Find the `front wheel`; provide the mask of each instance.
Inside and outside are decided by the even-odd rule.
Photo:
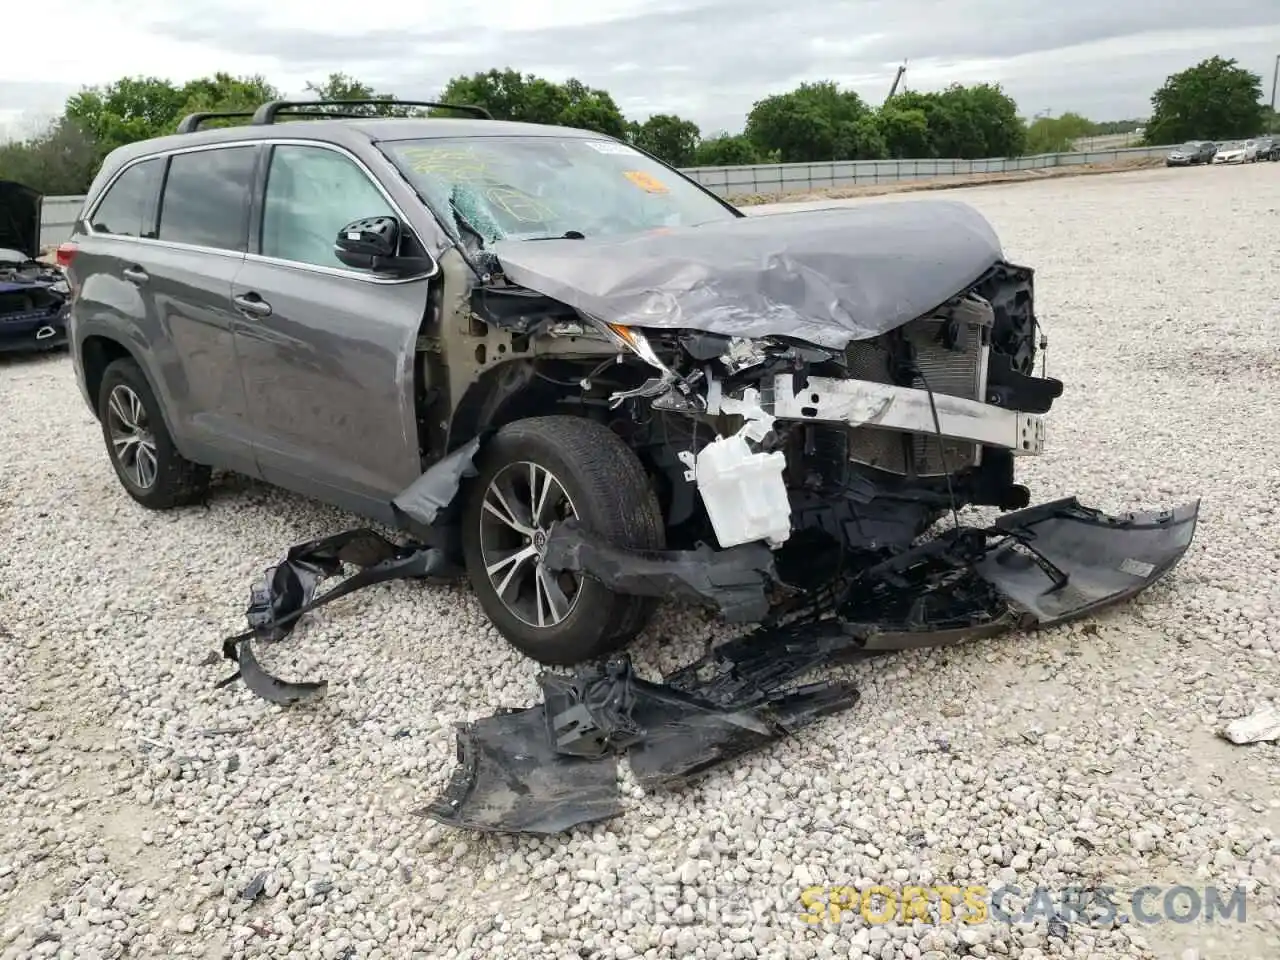
[[[520,420],[501,429],[480,454],[477,475],[470,483],[463,519],[462,546],[469,577],[484,612],[512,645],[531,658],[547,665],[570,665],[607,655],[626,645],[643,629],[657,604],[653,599],[615,594],[598,581],[568,573],[555,574],[541,562],[548,530],[555,521],[575,517],[584,529],[614,546],[639,550],[659,550],[665,546],[665,532],[658,504],[641,462],[617,435],[599,423],[575,417],[550,416]]]

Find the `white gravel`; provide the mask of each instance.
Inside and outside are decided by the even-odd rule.
[[[1112,511],[1204,497],[1201,531],[1180,569],[1140,601],[1085,625],[861,665],[862,704],[761,755],[725,767],[682,796],[631,796],[629,813],[608,825],[544,843],[452,832],[410,814],[440,789],[454,767],[452,722],[536,701],[535,668],[498,639],[467,592],[393,583],[336,603],[262,657],[290,677],[329,677],[330,695],[314,707],[277,711],[237,687],[212,690],[227,668],[207,661],[224,635],[240,630],[250,582],[295,541],[344,529],[353,520],[299,498],[239,480],[223,480],[209,508],[156,516],[134,505],[118,486],[64,357],[0,361],[0,957],[635,957],[778,958],[1111,957],[1242,958],[1280,955],[1280,769],[1276,744],[1234,746],[1214,736],[1223,723],[1280,694],[1280,345],[1280,165],[1160,171],[954,191],[992,217],[1012,257],[1038,267],[1039,310],[1050,334],[1049,371],[1068,385],[1050,420],[1049,454],[1023,468],[1037,501],[1070,494]],[[853,913],[841,924],[804,924],[799,891],[811,885],[1084,885],[1092,882],[1130,891],[1145,884],[1248,886],[1246,923],[1087,925],[870,925]],[[669,613],[634,651],[649,675],[693,658],[710,630],[699,618]],[[265,895],[248,907],[239,891],[265,871]]]

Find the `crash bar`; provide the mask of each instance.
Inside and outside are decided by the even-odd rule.
[[[1038,455],[1043,452],[1045,434],[1042,417],[980,402],[934,392],[931,399],[927,390],[854,379],[839,379],[811,376],[800,390],[792,391],[792,374],[779,374],[774,379],[772,416],[780,419],[842,423],[851,426],[872,426],[913,433],[938,435],[1006,449],[1021,455]]]

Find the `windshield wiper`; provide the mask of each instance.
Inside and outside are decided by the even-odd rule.
[[[555,235],[526,237],[521,239],[530,241],[543,240],[568,239],[578,240],[586,239],[585,233],[575,230],[569,230],[564,233],[559,235]]]

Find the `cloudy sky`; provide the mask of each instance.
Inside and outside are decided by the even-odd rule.
[[[56,29],[34,28],[33,43],[8,44],[0,65],[0,123],[11,136],[59,112],[66,97],[84,84],[105,83],[129,74],[149,74],[181,81],[220,70],[238,74],[260,73],[290,94],[334,71],[346,72],[405,98],[435,96],[450,76],[507,65],[558,80],[572,76],[611,91],[629,118],[670,111],[696,120],[706,133],[739,130],[753,101],[807,80],[834,79],[877,104],[885,97],[898,62],[909,60],[905,87],[929,91],[953,82],[999,81],[1027,115],[1075,110],[1099,120],[1146,116],[1150,96],[1168,74],[1215,54],[1231,57],[1264,77],[1264,96],[1270,97],[1273,65],[1280,50],[1280,2],[1273,0],[793,0],[489,0],[483,3],[371,4],[366,25],[348,0],[201,0],[76,0]]]

